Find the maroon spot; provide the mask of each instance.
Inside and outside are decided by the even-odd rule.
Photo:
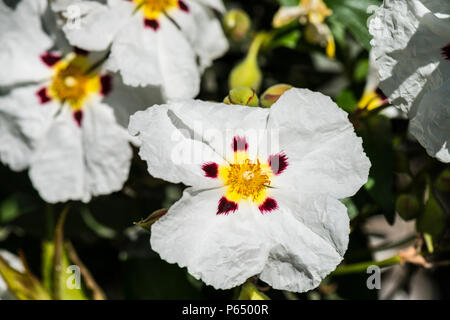
[[[442,55],[444,56],[446,60],[450,61],[450,43],[448,44],[444,47],[441,50]]]
[[[184,1],[180,0],[178,2],[179,7],[182,11],[189,12],[189,8]]]
[[[100,77],[101,87],[101,93],[104,97],[112,91],[112,79],[111,75],[103,75]]]
[[[39,89],[36,93],[39,99],[41,104],[44,104],[50,101],[52,99],[48,96],[47,92],[47,88],[46,87],[42,87],[44,88]]]
[[[45,53],[40,55],[41,60],[48,66],[51,67],[57,63],[61,58],[61,56],[57,54],[49,52],[47,52]]]
[[[278,208],[278,205],[275,199],[268,197],[264,202],[263,204],[262,204],[258,207],[262,214],[270,212]]]
[[[248,149],[248,145],[246,141],[245,137],[235,136],[233,139],[232,147],[235,152],[238,151],[244,151]]]
[[[86,50],[82,49],[78,47],[73,47],[73,51],[78,55],[86,56],[90,53]]]
[[[144,23],[145,27],[148,27],[154,30],[155,31],[157,31],[159,28],[159,22],[157,20],[153,19],[144,19]]]
[[[210,163],[206,163],[202,166],[202,170],[205,172],[205,176],[211,178],[217,178],[218,172],[218,164],[213,162],[208,162]]]
[[[238,208],[238,204],[234,202],[228,200],[224,197],[222,197],[219,201],[217,212],[216,215],[223,214],[227,215],[231,212],[235,212]]]
[[[73,113],[74,120],[78,123],[77,124],[80,128],[81,126],[81,125],[83,118],[83,112],[80,110],[78,110]]]
[[[377,89],[375,91],[379,98],[380,97],[383,101],[388,99],[387,98],[387,97],[378,86]]]
[[[273,173],[276,175],[280,174],[287,168],[288,164],[288,160],[287,156],[283,153],[279,153],[274,155],[270,155],[268,161]]]

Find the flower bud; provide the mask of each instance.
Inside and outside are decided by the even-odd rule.
[[[420,205],[418,201],[414,196],[407,194],[401,194],[396,200],[396,210],[399,215],[405,220],[410,220],[415,218],[418,216],[420,209]]]
[[[238,9],[233,9],[228,11],[223,20],[224,29],[227,34],[233,41],[238,42],[243,40],[247,34],[249,30],[251,25],[251,21],[247,13],[242,10]]]
[[[259,105],[259,100],[257,95],[253,89],[246,87],[238,87],[231,90],[230,89],[229,95],[225,98],[223,102],[227,104],[231,104],[244,105],[248,106],[255,107]]]
[[[268,88],[261,96],[261,106],[266,108],[271,107],[271,105],[275,103],[283,93],[292,88],[292,86],[287,84],[278,84]]]
[[[251,45],[247,55],[245,59],[240,63],[234,67],[230,74],[229,79],[229,85],[230,89],[242,86],[252,88],[257,92],[261,84],[262,78],[262,74],[258,64],[258,53],[260,48],[262,44],[265,40],[267,36],[263,33],[259,33],[254,39]]]

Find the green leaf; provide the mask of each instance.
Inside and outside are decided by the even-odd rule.
[[[421,214],[416,221],[416,226],[418,231],[429,234],[434,238],[438,238],[443,232],[445,228],[445,214],[442,208],[435,197],[431,191],[429,197],[425,205],[424,211]]]
[[[376,0],[325,0],[326,5],[333,11],[333,15],[331,17],[344,25],[349,30],[365,49],[369,50],[371,49],[370,44],[371,36],[369,33],[367,25],[367,20],[369,17],[368,8],[371,6],[379,6],[380,2]]]
[[[300,0],[277,0],[281,7],[282,6],[297,6],[300,2]]]
[[[297,47],[298,42],[301,37],[301,31],[297,29],[288,32],[274,38],[270,43],[270,46],[272,49],[278,47],[286,47],[290,49],[293,49]]]
[[[347,208],[347,213],[349,217],[350,220],[352,220],[357,217],[359,213],[358,209],[354,203],[351,198],[346,198],[341,200],[341,201]]]
[[[336,98],[336,102],[340,108],[349,113],[353,113],[356,109],[357,107],[357,103],[358,103],[353,92],[352,91],[348,89],[344,89]]]
[[[358,61],[355,67],[353,77],[356,82],[361,82],[365,81],[369,68],[369,60],[367,59],[362,59]]]
[[[4,280],[10,292],[17,298],[21,300],[48,300],[51,298],[49,293],[30,271],[24,258],[21,256],[22,263],[24,266],[25,271],[21,272],[13,268],[9,265],[7,261],[0,256],[0,275]]]

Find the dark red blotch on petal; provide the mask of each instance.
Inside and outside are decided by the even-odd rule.
[[[81,125],[83,118],[83,114],[82,110],[78,110],[73,113],[73,115],[74,119],[79,127],[81,127]]]
[[[62,57],[58,54],[53,53],[49,52],[45,52],[45,53],[40,55],[41,60],[48,66],[51,67],[57,63],[61,58]]]
[[[222,197],[219,201],[217,212],[216,215],[223,214],[227,215],[231,212],[235,212],[238,208],[238,204],[232,201],[227,200],[226,197]]]
[[[51,99],[47,94],[47,89],[48,88],[44,87],[40,89],[36,92],[36,94],[39,99],[41,104],[44,104],[50,101]]]
[[[218,164],[213,162],[209,162],[211,163],[206,163],[202,166],[202,170],[204,171],[206,177],[213,178],[217,178],[218,172]]]
[[[383,101],[387,100],[387,97],[379,87],[377,87],[377,89],[375,91],[379,98],[383,100]]]
[[[287,156],[283,153],[279,153],[274,155],[270,155],[268,161],[273,173],[277,175],[278,174],[280,174],[287,168],[288,164],[288,160]]]
[[[446,60],[450,61],[450,43],[448,44],[444,47],[441,50],[442,55],[444,56]]]
[[[103,75],[100,77],[101,87],[101,93],[104,97],[112,91],[112,79],[111,75]]]
[[[233,139],[232,147],[235,152],[238,151],[244,151],[248,149],[248,144],[245,138],[246,137],[235,136]]]
[[[278,205],[275,199],[268,197],[264,202],[263,204],[262,204],[258,207],[262,214],[267,213],[272,211],[278,208]]]
[[[157,31],[159,28],[159,22],[157,20],[153,19],[144,19],[144,23],[145,27],[148,27],[154,30],[155,31]]]
[[[189,8],[185,2],[181,0],[179,0],[178,3],[179,8],[183,11],[188,12],[189,12]]]

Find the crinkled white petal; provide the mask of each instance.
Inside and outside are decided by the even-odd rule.
[[[345,206],[337,200],[327,196],[319,196],[311,198],[288,191],[279,189],[272,192],[273,198],[277,201],[278,209],[263,215],[267,221],[260,227],[264,229],[265,241],[271,244],[268,258],[260,277],[264,281],[276,289],[297,292],[304,292],[317,287],[320,283],[342,260],[348,244],[349,230],[349,220]]]
[[[189,12],[185,12],[181,10],[174,10],[169,13],[171,17],[175,20],[182,30],[185,35],[189,40],[200,60],[200,65],[202,70],[207,67],[210,66],[213,60],[223,55],[228,49],[228,42],[225,36],[220,22],[214,14],[213,11],[206,7],[198,4],[197,1],[189,0],[185,0],[186,3],[189,8]]]
[[[13,170],[17,171],[25,169],[29,164],[30,159],[39,140],[45,133],[52,121],[54,115],[58,109],[57,103],[49,102],[45,104],[40,104],[36,92],[42,87],[38,86],[25,86],[12,90],[9,94],[0,97],[0,161],[8,166]]]
[[[202,280],[218,289],[228,289],[239,285],[252,276],[260,273],[263,268],[267,258],[268,248],[268,240],[258,227],[263,223],[258,221],[264,218],[256,207],[242,205],[236,212],[226,215],[216,215],[217,207],[219,200],[223,195],[223,189],[216,189],[196,192],[190,188],[184,191],[182,199],[172,206],[166,214],[151,227],[151,246],[162,258],[170,263],[177,263],[182,267],[187,267],[190,274]]]
[[[450,14],[450,1],[435,1],[435,2],[415,0],[408,1],[393,0],[384,2],[383,6],[378,9],[370,22],[370,32],[374,36],[371,43],[376,57],[381,82],[380,87],[388,97],[390,102],[408,114],[409,119],[415,119],[417,113],[420,120],[415,121],[412,127],[422,145],[426,147],[430,155],[435,155],[446,144],[445,135],[437,133],[442,129],[443,122],[438,123],[440,127],[433,128],[429,125],[436,121],[435,114],[444,114],[446,110],[439,110],[422,102],[423,98],[429,94],[446,91],[438,90],[449,79],[450,69],[450,63],[442,56],[441,49],[450,43]],[[448,94],[440,97],[446,101],[450,100]],[[448,110],[448,103],[438,103]],[[433,108],[434,113],[429,112],[426,108]],[[446,158],[440,153],[439,159]],[[431,119],[424,119],[425,115]]]
[[[13,268],[18,271],[22,271],[25,269],[24,268],[19,258],[15,255],[5,250],[0,249],[0,256]],[[3,278],[0,275],[0,300],[9,300],[14,299],[14,297],[8,289],[8,288]]]
[[[279,187],[295,188],[302,194],[326,194],[339,198],[352,196],[367,180],[370,166],[370,162],[363,151],[361,138],[357,137],[346,113],[339,108],[330,98],[322,94],[305,89],[298,89],[294,88],[284,93],[280,98],[270,109],[268,124],[268,131],[278,131],[279,141],[279,146],[273,145],[274,153],[281,151],[285,153],[288,159],[288,167],[284,172],[273,179],[272,186]]]
[[[17,6],[15,10],[10,9],[2,2],[0,2],[0,24],[2,28],[0,35],[0,69],[2,70],[0,74],[0,86],[10,86],[19,83],[24,83],[34,81],[40,81],[48,78],[52,71],[41,60],[39,56],[52,47],[52,40],[43,32],[41,23],[40,16],[45,8],[42,1],[38,0],[34,1],[27,1],[21,1]]]
[[[450,89],[450,79],[442,87],[436,90],[426,93],[421,101],[416,114],[411,120],[410,127],[410,131],[426,149],[428,154],[443,162],[450,162]]]
[[[31,161],[29,173],[32,183],[44,200],[51,203],[73,200],[89,201],[92,196],[108,194],[121,189],[128,176],[132,153],[128,136],[124,128],[117,124],[112,109],[107,105],[96,103],[83,107],[83,117],[81,129],[73,118],[73,111],[69,108],[63,107],[60,113],[54,120],[45,137],[41,140]]]
[[[96,1],[69,0],[57,0],[52,2],[52,9],[56,12],[61,13],[67,20],[63,27],[63,30],[71,44],[89,51],[99,51],[107,49],[118,31],[129,18],[130,20],[134,8],[133,3],[127,1],[113,2],[106,5]]]
[[[180,115],[182,110],[188,110],[189,103],[180,103],[178,104],[155,106],[150,108],[145,111],[140,111],[130,117],[129,131],[132,136],[137,135],[141,143],[139,155],[143,159],[147,161],[149,173],[155,177],[164,179],[173,183],[182,183],[200,188],[205,188],[220,185],[217,179],[206,178],[201,166],[208,162],[214,162],[221,164],[225,162],[224,158],[213,150],[210,145],[204,142],[201,135],[194,132],[192,127],[187,126]],[[189,110],[184,116],[189,117]]]

